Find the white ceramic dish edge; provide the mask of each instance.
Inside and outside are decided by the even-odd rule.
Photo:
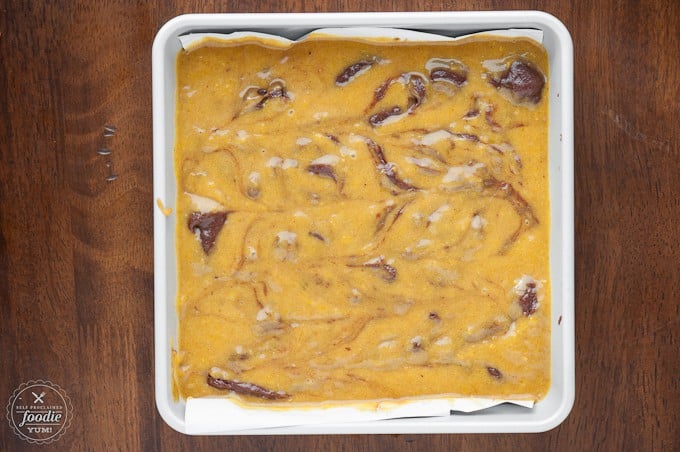
[[[560,424],[569,415],[575,396],[574,349],[573,138],[573,53],[571,37],[563,24],[553,16],[539,11],[494,11],[486,12],[348,13],[196,14],[179,16],[166,23],[157,33],[152,50],[154,188],[155,382],[156,405],[163,419],[175,430],[185,433],[184,402],[173,400],[172,393],[170,349],[175,345],[177,326],[175,303],[174,214],[166,217],[155,205],[157,198],[172,207],[175,196],[173,158],[174,131],[175,57],[181,46],[177,37],[190,32],[214,31],[223,33],[238,30],[260,31],[295,39],[314,29],[332,27],[361,26],[415,29],[432,33],[456,35],[479,31],[507,28],[534,28],[542,30],[550,62],[550,128],[549,132],[551,213],[552,345],[552,385],[549,394],[531,410],[505,405],[470,414],[454,414],[446,418],[393,419],[374,422],[301,426],[251,430],[233,434],[343,434],[366,433],[483,433],[538,432],[549,430]]]

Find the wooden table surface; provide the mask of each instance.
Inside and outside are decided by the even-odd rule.
[[[680,164],[680,4],[677,0],[642,2],[636,0],[576,1],[404,0],[298,2],[293,0],[271,1],[17,1],[0,1],[0,402],[3,406],[21,383],[42,378],[61,385],[72,400],[75,416],[63,438],[48,446],[31,446],[12,433],[6,420],[1,421],[0,451],[33,448],[48,450],[392,450],[680,450]],[[188,437],[175,432],[161,421],[154,404],[151,45],[158,28],[175,15],[190,12],[255,12],[443,10],[542,9],[559,17],[573,34],[575,57],[576,359],[577,392],[573,412],[560,427],[543,434],[236,437]],[[103,125],[116,125],[116,135],[104,141]],[[106,143],[113,151],[110,156],[97,155],[96,150]]]

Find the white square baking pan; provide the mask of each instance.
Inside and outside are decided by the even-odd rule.
[[[245,431],[215,431],[214,434],[336,434],[375,433],[479,433],[540,432],[555,428],[569,415],[575,396],[574,328],[573,161],[573,58],[571,37],[563,24],[551,15],[536,11],[493,11],[487,12],[351,13],[249,14],[199,14],[179,16],[166,23],[159,31],[154,41],[152,59],[153,81],[154,242],[155,302],[155,394],[157,407],[163,419],[174,429],[183,433],[190,433],[185,417],[186,402],[174,399],[172,392],[171,351],[177,344],[175,233],[175,215],[165,215],[155,204],[159,200],[171,207],[176,197],[175,176],[173,164],[176,77],[175,73],[177,53],[182,49],[179,37],[187,34],[207,32],[228,33],[238,31],[259,32],[296,39],[316,29],[344,27],[383,27],[409,29],[448,36],[455,36],[483,31],[520,28],[540,30],[543,35],[543,44],[548,53],[550,68],[549,168],[551,208],[551,230],[550,251],[552,295],[551,364],[552,383],[549,393],[532,408],[504,404],[467,414],[452,412],[450,416],[413,418],[253,429]]]

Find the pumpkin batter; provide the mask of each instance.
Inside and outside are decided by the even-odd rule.
[[[266,41],[245,41],[230,45],[212,42],[178,56],[175,164],[177,179],[177,227],[179,342],[174,357],[176,390],[182,398],[224,394],[250,402],[283,403],[416,397],[446,395],[540,400],[550,386],[549,200],[547,167],[548,69],[546,51],[532,40],[477,37],[450,43],[416,43],[316,38],[283,48]]]

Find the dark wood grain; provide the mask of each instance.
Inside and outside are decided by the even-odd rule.
[[[8,1],[0,3],[0,354],[0,402],[3,407],[16,386],[30,379],[49,379],[61,385],[72,398],[76,417],[66,435],[43,450],[523,450],[680,450],[680,189],[680,2],[620,0],[585,2],[395,0],[319,2],[242,0],[238,2],[166,1],[137,2],[80,0],[56,2]],[[185,12],[261,12],[453,9],[543,9],[561,18],[573,35],[575,51],[575,92],[577,392],[574,410],[562,425],[548,433],[527,435],[422,435],[271,437],[186,437],[173,431],[161,421],[153,402],[153,319],[151,79],[151,43],[156,32],[166,20]],[[1,420],[0,450],[29,449]],[[114,137],[102,137],[105,123],[118,127]],[[109,156],[98,155],[95,150],[105,145],[113,151]]]

